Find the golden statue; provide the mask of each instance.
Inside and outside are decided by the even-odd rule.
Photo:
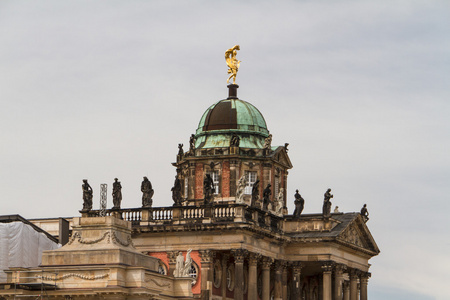
[[[225,56],[226,62],[228,67],[229,67],[228,71],[229,75],[231,72],[231,74],[227,80],[227,83],[229,83],[230,79],[233,78],[233,84],[235,84],[237,72],[241,61],[237,60],[236,56],[237,52],[237,50],[241,50],[239,45],[235,45],[235,46],[227,50],[226,49]]]

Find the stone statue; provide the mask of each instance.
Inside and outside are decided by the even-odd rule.
[[[182,200],[181,191],[181,182],[177,174],[175,177],[174,185],[171,190],[172,192],[172,198],[174,202],[174,206],[181,206],[181,198]]]
[[[288,149],[289,143],[285,143],[284,147],[286,152],[290,151]]]
[[[362,208],[360,213],[365,223],[369,220],[369,214],[367,209],[367,205],[365,203]]]
[[[298,189],[297,188],[295,195],[294,194],[295,200],[294,199],[295,209],[293,214],[294,218],[300,218],[300,216],[304,208],[304,205],[305,201],[301,196],[299,193]]]
[[[233,133],[230,143],[230,147],[239,147],[240,141],[240,140],[239,136],[235,133]]]
[[[190,277],[190,273],[192,265],[192,259],[190,254],[192,250],[192,249],[187,250],[186,259],[184,263],[183,272],[183,277]]]
[[[194,154],[195,146],[196,139],[194,134],[192,134],[190,138],[189,143],[190,149],[189,147],[189,152],[192,156]]]
[[[90,211],[92,208],[93,203],[92,198],[93,200],[93,191],[86,178],[85,180],[84,178],[82,187],[83,195],[83,211]]]
[[[280,188],[280,190],[277,197],[277,204],[275,209],[275,213],[278,215],[282,215],[282,210],[284,206],[284,188]]]
[[[272,135],[273,134],[269,134],[269,136],[265,138],[264,149],[269,150],[271,149]]]
[[[268,209],[268,206],[270,202],[270,197],[272,193],[270,187],[271,187],[271,183],[270,185],[269,183],[263,191],[263,209],[266,210]]]
[[[174,277],[181,277],[183,276],[184,266],[184,258],[182,253],[181,250],[178,254],[178,255],[176,258],[176,264],[174,272]]]
[[[256,206],[256,205],[259,200],[259,185],[260,181],[258,178],[253,185],[252,187],[252,191],[251,206]]]
[[[141,186],[141,190],[143,194],[142,199],[142,207],[147,208],[153,207],[152,206],[152,202],[153,202],[152,198],[154,193],[154,191],[152,188],[151,182],[149,181],[147,177],[143,177],[144,181],[143,179]]]
[[[210,174],[206,174],[205,179],[204,177],[203,189],[205,200],[205,205],[207,204],[211,204],[212,202],[213,196],[215,192],[214,184]]]
[[[113,202],[113,209],[120,209],[121,205],[122,198],[122,194],[121,190],[122,188],[121,184],[118,180],[118,178],[115,178],[114,180],[112,192]]]
[[[334,213],[339,213],[340,211],[339,212],[339,208],[340,207],[336,206],[333,212]]]
[[[178,150],[179,148],[178,153],[179,156],[183,156],[184,154],[183,148],[183,144],[178,144]]]
[[[236,55],[237,55],[237,51],[241,49],[239,45],[235,45],[235,46],[227,50],[226,49],[225,55],[226,63],[229,68],[228,70],[228,74],[231,74],[227,80],[227,85],[232,77],[233,79],[233,84],[235,84],[237,74],[240,64],[241,61],[237,60]]]
[[[331,215],[331,208],[332,204],[330,201],[331,198],[333,198],[333,195],[329,192],[331,192],[331,189],[327,189],[326,193],[324,195],[323,212],[323,217],[325,218],[329,218]]]
[[[236,203],[244,203],[244,196],[245,190],[247,183],[248,183],[247,178],[244,173],[244,175],[239,179],[238,183],[238,187],[236,195]]]

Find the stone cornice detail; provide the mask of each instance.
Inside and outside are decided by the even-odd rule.
[[[100,275],[95,275],[91,276],[78,273],[70,273],[59,276],[53,277],[44,275],[42,276],[38,276],[36,277],[43,280],[52,281],[58,281],[66,279],[72,277],[76,277],[85,280],[95,280],[102,279],[108,277],[109,277],[109,273],[107,273]]]

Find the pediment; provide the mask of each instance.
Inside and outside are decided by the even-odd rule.
[[[377,254],[380,252],[370,232],[360,216],[353,221],[338,235],[337,239],[346,244],[356,247],[365,249],[371,252],[375,252]]]
[[[289,169],[293,167],[288,155],[285,147],[279,146],[274,152],[272,156],[272,159],[278,163],[284,166],[288,169]]]

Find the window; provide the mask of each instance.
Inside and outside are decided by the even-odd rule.
[[[222,276],[222,269],[219,261],[216,261],[214,265],[213,272],[213,283],[215,288],[220,288],[221,284]]]
[[[158,273],[163,275],[167,275],[167,267],[165,266],[166,265],[160,262],[159,266],[158,267]]]
[[[184,182],[184,196],[186,200],[188,197],[188,179],[189,178],[185,177]]]
[[[219,172],[217,171],[213,171],[209,173],[211,174],[210,175],[212,179],[214,184],[214,188],[215,190],[214,194],[219,194]]]
[[[193,287],[198,281],[198,268],[197,264],[193,261],[191,267],[190,272],[189,270],[189,275],[193,280],[191,284]]]
[[[246,174],[247,184],[245,190],[245,194],[250,194],[252,193],[252,189],[253,185],[256,181],[257,176],[257,172],[253,171],[246,171],[245,176]]]

